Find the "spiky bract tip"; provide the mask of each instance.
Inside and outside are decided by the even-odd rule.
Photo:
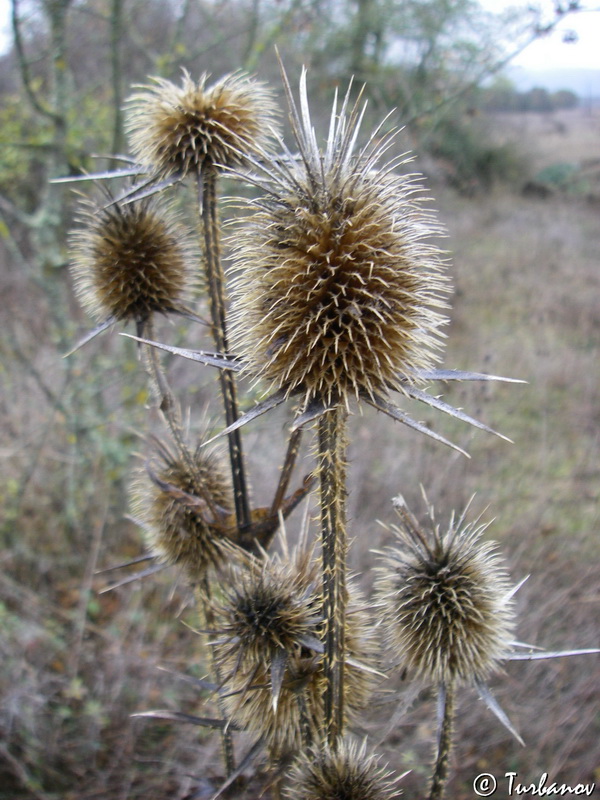
[[[179,222],[175,213],[165,204],[147,200],[120,206],[116,204],[103,208],[87,200],[82,203],[79,216],[82,227],[71,233],[71,270],[74,277],[76,291],[83,306],[98,320],[133,321],[143,324],[154,313],[168,313],[180,310],[191,290],[194,264],[197,259],[197,250],[186,228]]]
[[[398,543],[385,551],[385,564],[379,570],[377,593],[384,611],[385,626],[391,651],[399,663],[417,676],[438,684],[450,685],[456,682],[474,683],[482,680],[497,667],[508,651],[514,626],[509,578],[494,543],[479,540],[488,524],[465,523],[463,515],[458,521],[453,516],[447,529],[442,532],[437,524],[429,530],[422,529],[407,509],[401,508],[402,525],[390,527]]]
[[[198,173],[204,166],[213,165],[230,167],[243,165],[247,157],[265,144],[276,122],[277,112],[272,93],[264,84],[242,73],[228,74],[208,87],[208,75],[204,73],[196,83],[184,69],[180,86],[159,77],[153,78],[153,85],[143,86],[128,99],[126,125],[130,138],[131,148],[143,165],[148,166],[161,177],[176,175],[184,176],[191,172]]]
[[[134,515],[144,526],[150,551],[161,560],[184,567],[192,579],[197,579],[209,570],[222,568],[230,556],[224,546],[229,540],[228,531],[222,524],[233,505],[231,488],[215,454],[199,447],[191,456],[192,467],[178,454],[173,454],[165,444],[158,443],[158,464],[150,462],[147,467],[139,472],[132,484],[131,495],[131,507]]]
[[[323,624],[318,563],[312,557],[312,551],[297,548],[288,562],[277,556],[256,558],[249,556],[232,568],[229,579],[223,581],[224,599],[215,607],[216,627],[216,657],[223,675],[228,676],[224,683],[224,701],[229,715],[240,727],[261,736],[272,753],[278,756],[295,752],[308,740],[317,736],[322,723],[325,680],[322,661],[323,647],[321,640]],[[352,588],[346,630],[348,655],[363,663],[348,665],[345,674],[347,702],[346,712],[351,716],[364,707],[373,687],[373,676],[361,664],[372,665],[375,659],[373,636],[364,603]]]
[[[361,116],[358,106],[348,109],[346,101],[338,115],[334,104],[331,127],[325,151],[319,149],[313,132],[303,83],[301,88],[302,120],[291,106],[299,157],[288,155],[256,177],[256,183],[265,190],[265,196],[248,202],[249,214],[236,225],[231,241],[233,252],[233,338],[246,359],[249,372],[270,383],[271,387],[305,395],[306,400],[383,392],[412,377],[416,370],[432,367],[441,341],[440,327],[447,321],[441,312],[449,289],[444,273],[445,265],[438,248],[426,239],[441,232],[440,226],[424,207],[419,187],[413,177],[393,174],[394,161],[381,169],[377,165],[390,145],[391,136],[372,137],[364,148],[354,152]]]
[[[284,793],[285,800],[342,800],[395,800],[401,796],[398,786],[398,781],[388,769],[380,765],[378,757],[368,753],[365,742],[360,744],[352,740],[345,739],[340,741],[337,748],[333,750],[326,746],[309,750],[298,759],[290,771]]]

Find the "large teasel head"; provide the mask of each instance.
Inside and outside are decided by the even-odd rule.
[[[245,158],[266,143],[276,119],[277,112],[271,91],[262,83],[242,73],[236,73],[225,76],[212,85],[207,85],[209,76],[204,73],[196,83],[184,69],[181,86],[159,77],[153,78],[151,85],[139,86],[138,91],[128,99],[126,126],[129,134],[131,148],[141,163],[163,178],[171,176],[185,177],[190,172],[197,174],[206,166],[232,167],[244,164]]]
[[[432,367],[440,341],[440,327],[447,321],[439,311],[449,290],[439,250],[426,239],[440,233],[440,226],[423,206],[422,190],[413,177],[394,174],[402,159],[378,166],[394,138],[377,129],[362,149],[356,147],[362,115],[359,103],[350,107],[348,94],[339,111],[334,103],[325,151],[319,148],[311,122],[306,94],[306,76],[303,72],[300,91],[301,113],[298,113],[286,80],[298,156],[291,155],[280,142],[285,155],[265,166],[266,156],[257,166],[255,182],[265,194],[249,202],[249,214],[236,226],[233,237],[233,336],[251,374],[267,382],[272,389],[300,395],[305,406],[315,399],[328,403],[362,395],[370,397],[398,387],[401,381],[415,382],[418,371]]]
[[[173,452],[162,442],[155,440],[156,454],[139,473],[132,484],[131,507],[133,515],[141,524],[146,533],[147,543],[152,554],[165,563],[182,566],[193,581],[205,575],[208,570],[223,567],[230,555],[223,545],[229,541],[228,528],[224,521],[230,516],[233,503],[231,488],[217,457],[200,446],[185,459],[182,454]]]
[[[310,749],[297,759],[288,775],[284,792],[285,800],[341,800],[395,800],[401,796],[398,786],[399,777],[395,777],[388,769],[380,765],[378,757],[367,752],[366,742],[361,743],[344,738],[334,750],[326,746]]]
[[[452,686],[458,683],[480,684],[506,657],[511,648],[514,619],[511,598],[513,593],[506,570],[493,542],[482,542],[481,537],[489,524],[465,521],[465,511],[457,520],[453,515],[447,528],[442,530],[432,519],[431,530],[424,530],[406,507],[401,497],[394,502],[401,518],[401,526],[390,526],[398,542],[385,551],[377,588],[383,611],[390,650],[401,666],[416,676],[443,686]]]
[[[78,217],[81,226],[72,233],[70,239],[70,260],[76,291],[83,306],[103,325],[121,321],[134,321],[140,330],[153,314],[188,313],[184,304],[190,292],[197,251],[189,234],[170,207],[155,200],[146,200],[123,205],[113,204],[106,207],[98,206],[89,200],[83,200]]]
[[[322,721],[325,679],[322,664],[323,644],[321,640],[323,626],[320,569],[311,549],[300,543],[290,555],[284,547],[284,554],[256,558],[248,555],[239,560],[222,582],[223,598],[215,607],[215,639],[216,657],[223,679],[223,699],[230,717],[238,726],[261,736],[271,752],[279,755],[294,752],[317,735]],[[351,587],[347,621],[347,644],[348,664],[345,675],[348,695],[347,714],[353,715],[366,704],[373,686],[375,644],[364,602]]]

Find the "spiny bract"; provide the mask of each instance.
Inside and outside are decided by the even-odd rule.
[[[206,165],[238,166],[244,163],[246,157],[266,142],[277,115],[272,93],[265,85],[241,73],[227,75],[207,88],[208,74],[202,75],[197,84],[184,69],[181,87],[160,77],[153,78],[154,85],[140,86],[138,92],[129,98],[127,106],[128,115],[126,124],[132,149],[143,165],[147,165],[161,176],[179,175],[183,177],[191,171],[198,172]]]
[[[411,381],[417,371],[431,366],[440,343],[440,326],[447,321],[436,309],[445,306],[443,298],[448,292],[440,251],[425,239],[440,232],[440,226],[423,207],[414,177],[392,174],[398,159],[378,170],[377,164],[394,138],[375,132],[365,147],[354,153],[361,117],[357,104],[348,111],[348,96],[339,114],[334,103],[326,151],[319,150],[310,120],[304,76],[301,85],[302,121],[290,99],[299,157],[287,153],[254,178],[265,195],[248,203],[250,213],[236,226],[231,241],[233,252],[233,336],[251,374],[270,383],[271,389],[285,389],[288,394],[301,393],[306,401],[375,393],[398,387],[400,379]]]
[[[192,456],[192,469],[180,455],[173,454],[165,445],[159,444],[160,463],[154,474],[154,465],[150,465],[137,476],[132,485],[132,511],[144,526],[151,552],[168,563],[182,565],[194,580],[205,573],[209,568],[222,566],[228,558],[222,546],[228,539],[227,532],[219,522],[225,518],[232,506],[231,488],[221,469],[216,456],[199,447]]]
[[[380,569],[378,592],[384,611],[390,648],[403,667],[432,682],[448,685],[456,681],[474,683],[482,681],[508,653],[514,625],[509,579],[493,542],[481,542],[480,537],[488,525],[464,522],[464,513],[457,522],[453,516],[447,530],[441,533],[438,526],[425,533],[403,505],[399,503],[398,508],[402,521],[401,527],[391,526],[399,544],[385,551],[385,565]]]
[[[98,320],[131,321],[142,324],[154,313],[167,313],[181,310],[190,288],[194,262],[197,258],[197,251],[187,232],[170,209],[154,201],[142,201],[121,206],[115,204],[101,209],[87,199],[82,205],[79,216],[82,227],[71,234],[71,267],[77,293],[84,307]]]
[[[215,607],[216,627],[216,657],[223,675],[227,676],[224,685],[224,701],[229,715],[239,726],[261,736],[272,753],[279,755],[296,751],[301,747],[304,736],[316,736],[321,724],[325,681],[322,664],[322,625],[319,568],[310,549],[302,551],[297,547],[288,563],[276,556],[255,559],[249,556],[232,568],[230,578],[222,582],[225,598]],[[374,680],[368,669],[374,660],[374,642],[365,604],[350,586],[350,600],[346,624],[347,652],[353,661],[345,670],[347,702],[346,711],[351,717],[367,703]]]
[[[367,754],[365,742],[361,745],[351,740],[342,740],[335,751],[327,747],[310,750],[298,759],[290,772],[284,794],[286,800],[374,800],[395,800],[401,796],[397,786],[398,778],[394,778],[389,770],[379,765],[379,760],[376,756]]]

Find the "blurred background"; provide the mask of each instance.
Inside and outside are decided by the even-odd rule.
[[[350,421],[352,567],[367,591],[372,581],[373,547],[386,544],[388,534],[376,521],[394,522],[390,499],[401,491],[418,516],[424,512],[421,483],[442,522],[476,493],[473,510],[495,520],[487,535],[501,543],[514,582],[531,575],[518,594],[519,639],[552,649],[600,646],[598,561],[600,397],[600,64],[595,58],[600,14],[575,2],[505,7],[505,3],[458,0],[16,0],[0,3],[3,31],[0,65],[0,530],[0,799],[198,798],[219,770],[217,737],[194,727],[130,717],[152,707],[201,713],[206,699],[193,680],[206,672],[186,582],[172,569],[101,593],[129,572],[100,572],[144,554],[141,531],[128,517],[128,488],[144,447],[142,433],[159,428],[135,345],[107,333],[67,359],[62,356],[91,325],[75,301],[68,269],[66,232],[73,226],[74,188],[49,184],[49,179],[113,166],[103,155],[127,152],[121,108],[133,85],[155,74],[178,81],[183,66],[195,77],[246,69],[281,87],[274,47],[278,48],[293,86],[305,64],[316,127],[323,137],[334,89],[365,84],[369,103],[364,133],[393,109],[387,124],[403,128],[397,146],[416,155],[407,169],[423,173],[448,235],[440,244],[451,253],[454,292],[444,365],[524,378],[528,385],[458,385],[444,390],[444,398],[513,438],[513,445],[432,415],[431,426],[469,451],[471,461],[365,410]],[[563,783],[600,781],[599,660],[593,656],[509,665],[491,687],[528,745],[520,747],[469,691],[461,696],[451,797],[471,799],[476,774],[515,771],[529,782],[545,773]],[[408,798],[422,794],[436,724],[435,701],[426,694],[402,714],[404,687],[392,679],[362,727],[396,771],[412,770],[403,783]],[[268,503],[283,445],[278,440],[289,411],[248,427],[246,445],[256,503]],[[216,413],[214,372],[174,358],[165,362],[196,433]],[[165,322],[160,335],[170,343],[201,347],[199,328]],[[297,476],[312,469],[308,451]],[[421,419],[430,419],[422,408],[407,408]]]

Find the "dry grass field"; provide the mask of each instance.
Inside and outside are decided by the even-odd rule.
[[[134,713],[157,707],[202,714],[208,698],[195,680],[205,675],[201,639],[194,631],[195,615],[184,580],[173,568],[106,593],[100,591],[124,573],[98,572],[144,553],[139,529],[127,518],[127,491],[148,412],[146,382],[133,346],[118,337],[102,337],[68,360],[60,359],[68,345],[51,332],[55,301],[3,251],[0,264],[0,408],[0,493],[2,544],[0,583],[0,794],[1,800],[158,800],[210,796],[211,779],[218,773],[218,738],[193,726],[130,717]],[[514,582],[530,576],[518,593],[519,639],[553,650],[600,646],[598,543],[600,516],[600,182],[590,173],[585,187],[540,198],[497,189],[465,199],[442,186],[431,187],[448,236],[455,290],[444,365],[525,379],[528,384],[456,385],[443,396],[514,440],[513,445],[435,414],[430,424],[469,451],[471,459],[431,443],[369,410],[350,419],[350,511],[351,567],[368,590],[372,582],[373,549],[386,544],[388,534],[375,520],[394,522],[390,499],[401,492],[416,511],[422,510],[421,483],[442,521],[474,495],[473,510],[494,521],[487,534],[502,544]],[[600,658],[591,656],[510,664],[491,688],[528,745],[517,745],[472,691],[461,693],[450,798],[471,799],[476,774],[517,772],[524,782],[536,782],[544,771],[560,783],[600,782]],[[436,724],[435,701],[424,693],[402,714],[410,687],[395,678],[385,683],[363,727],[395,770],[412,770],[403,783],[406,798],[420,798],[431,755],[431,734]],[[516,139],[534,161],[533,173],[562,162],[591,165],[600,160],[600,118],[581,111],[552,116],[500,118],[497,135]],[[279,461],[270,448],[268,429],[286,422],[286,411],[274,421],[257,420],[245,436],[256,501],[266,500]],[[197,421],[207,410],[215,375],[190,363],[170,361],[170,374]],[[87,323],[72,302],[69,334],[74,339]],[[170,342],[183,337],[178,327],[161,331]],[[296,478],[312,468],[308,453]]]

